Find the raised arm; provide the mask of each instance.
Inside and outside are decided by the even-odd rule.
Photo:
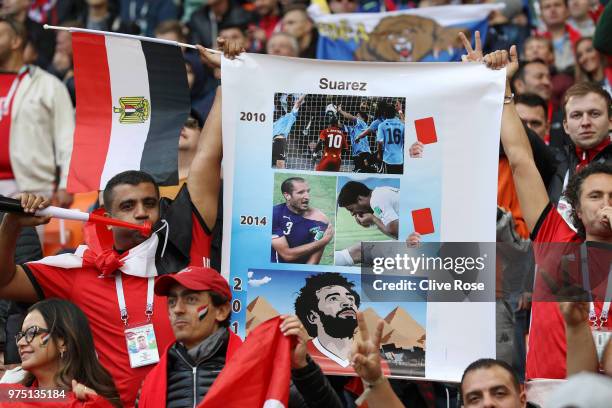
[[[295,111],[299,110],[305,99],[306,95],[307,94],[302,94],[294,103],[294,105],[293,110]]]
[[[31,215],[11,214],[10,213],[5,215],[0,226],[0,298],[5,299],[32,303],[39,300],[36,292],[31,282],[22,267],[15,264],[15,251],[18,237],[23,227],[40,225],[49,222],[49,217],[36,217]],[[48,201],[45,201],[43,197],[30,194],[23,194],[21,200],[23,206],[27,213],[31,214],[38,209],[48,206]]]
[[[187,181],[187,186],[193,204],[210,230],[214,227],[217,218],[218,198],[221,181],[222,138],[221,115],[221,87],[217,89],[214,102],[201,133],[196,154],[191,164]],[[229,42],[219,39],[218,44],[223,50],[226,57],[231,58],[239,54],[241,50],[239,44],[235,42]],[[199,46],[200,57],[210,64],[220,67],[220,55],[212,53]]]
[[[499,69],[506,68],[506,79],[505,102],[503,108],[501,128],[501,141],[512,170],[514,182],[523,216],[529,230],[533,231],[539,218],[549,202],[548,195],[540,174],[535,164],[530,144],[526,132],[514,105],[509,81],[518,69],[518,57],[516,46],[512,46],[509,54],[506,50],[493,52],[483,56],[480,34],[476,30],[474,49],[464,34],[460,32],[459,36],[468,54],[462,56],[462,62],[484,62],[490,69]]]
[[[588,320],[589,306],[588,302],[561,302],[559,307],[564,318],[566,327],[567,354],[567,376],[573,375],[583,371],[597,372],[599,364],[597,358],[597,354]]]
[[[395,109],[398,115],[398,116],[402,123],[405,121],[405,116],[402,110],[402,105],[400,100],[399,99],[395,101]]]
[[[353,115],[347,112],[342,109],[342,105],[338,105],[337,110],[344,118],[351,121],[355,121],[357,119],[356,116]]]
[[[523,125],[513,102],[509,81],[518,68],[518,58],[516,46],[512,46],[509,54],[505,51],[496,51],[483,57],[485,64],[492,69],[500,69],[506,66],[507,72],[505,99],[502,116],[501,133],[501,141],[512,170],[514,182],[523,216],[529,230],[533,231],[539,218],[550,201],[543,181],[535,163],[529,141]]]

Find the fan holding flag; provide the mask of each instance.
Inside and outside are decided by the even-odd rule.
[[[292,407],[341,408],[342,404],[316,363],[307,356],[307,345],[308,336],[304,327],[296,316],[281,316],[263,323],[251,333],[243,345],[241,339],[229,329],[231,290],[226,280],[214,269],[203,267],[189,267],[177,273],[160,277],[155,284],[155,294],[167,297],[169,319],[177,341],[169,347],[163,355],[159,364],[146,377],[140,393],[139,408],[146,408],[164,406],[170,408],[190,406],[205,408],[220,407]],[[290,388],[290,378],[296,386]]]
[[[189,111],[187,83],[183,60],[176,44],[147,43],[141,38],[113,37],[80,32],[75,37],[75,52],[77,93],[80,101],[77,107],[77,127],[70,176],[77,186],[85,186],[93,173],[99,179],[94,188],[104,187],[104,216],[136,224],[152,223],[154,232],[149,238],[136,230],[113,226],[111,230],[103,225],[90,222],[85,225],[85,242],[75,253],[49,257],[19,266],[14,263],[15,241],[21,228],[48,222],[48,217],[33,214],[49,205],[41,196],[23,194],[20,200],[26,214],[10,213],[4,216],[0,229],[0,298],[32,303],[43,298],[54,297],[70,300],[82,309],[89,319],[100,361],[112,376],[124,406],[133,407],[141,381],[159,359],[158,347],[163,349],[174,340],[166,312],[166,298],[154,296],[153,286],[156,276],[175,272],[189,265],[201,266],[209,264],[211,235],[216,220],[220,178],[221,144],[221,96],[219,91],[201,135],[187,180],[174,201],[159,198],[158,181],[163,173],[147,166],[146,151],[167,143],[163,137],[173,137],[172,143],[177,147],[179,133]],[[167,73],[164,78],[149,76],[146,90],[140,77],[137,83],[130,83],[130,75],[142,68],[136,65],[151,57],[157,61],[155,68]],[[132,356],[128,351],[128,345],[140,336],[146,336],[149,349]],[[179,107],[180,97],[164,107],[166,86],[176,88],[168,91],[176,95],[184,90],[187,106]],[[226,56],[232,57],[240,53],[240,47],[230,42],[220,42]],[[201,57],[220,66],[220,56],[200,48]],[[98,74],[86,77],[87,73],[78,68],[91,63],[97,64]],[[105,151],[98,144],[102,132],[110,130],[104,136],[109,143]],[[140,157],[140,162],[124,165],[134,156]],[[119,112],[115,113],[113,108],[124,109],[123,123]],[[125,67],[128,77],[119,76]],[[174,60],[183,70],[172,65]],[[153,176],[141,169],[151,170]]]

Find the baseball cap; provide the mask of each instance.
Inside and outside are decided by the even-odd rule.
[[[230,288],[226,280],[214,269],[207,267],[190,266],[174,274],[163,275],[156,280],[154,288],[155,294],[162,296],[168,296],[168,291],[173,284],[179,284],[188,289],[196,291],[212,291],[231,299],[231,293]]]

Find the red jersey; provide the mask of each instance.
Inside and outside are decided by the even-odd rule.
[[[320,133],[319,139],[324,142],[323,150],[324,152],[324,156],[340,157],[343,149],[347,149],[348,147],[347,137],[345,133],[337,127],[333,126],[322,130]]]
[[[526,376],[527,380],[536,378],[557,379],[563,379],[567,377],[566,366],[566,346],[565,323],[557,302],[551,301],[534,301],[532,305],[532,314],[527,357]],[[543,269],[555,275],[561,266],[561,259],[565,256],[569,256],[579,260],[579,253],[580,245],[583,241],[577,233],[572,230],[554,207],[550,203],[542,214],[532,234],[536,262],[539,270]],[[534,285],[534,297],[542,299],[542,293],[550,292],[541,276],[536,275],[536,281]],[[594,305],[597,316],[600,316],[603,303],[595,301]],[[612,329],[612,324],[608,322],[607,327]],[[560,245],[555,243],[567,243],[567,245]],[[546,246],[545,243],[554,243]]]
[[[111,374],[125,407],[133,407],[137,392],[145,376],[155,366],[152,365],[131,369],[124,332],[125,328],[120,316],[114,278],[99,278],[100,273],[95,267],[89,267],[66,269],[38,263],[29,263],[23,266],[38,292],[40,298],[60,298],[69,300],[81,308],[89,320],[99,361]],[[122,274],[122,283],[130,323],[141,323],[146,320],[145,313],[148,279]],[[168,318],[167,298],[155,296],[152,321],[158,348],[161,352],[175,340]]]
[[[71,268],[47,265],[44,260],[22,265],[37,292],[40,299],[55,297],[69,300],[81,308],[88,318],[100,363],[110,372],[125,407],[133,407],[137,393],[144,378],[154,365],[135,368],[130,367],[126,341],[124,332],[125,328],[121,318],[114,276],[107,278],[99,278],[100,270],[93,266],[84,266]],[[200,215],[194,208],[187,189],[184,185],[174,201],[164,200],[160,203],[161,219],[168,221],[168,240],[164,256],[160,259],[156,256],[156,268],[159,274],[178,271],[188,264],[199,266],[209,266],[211,236]],[[137,324],[146,321],[145,311],[148,279],[122,273],[122,285],[130,324]],[[167,298],[155,296],[152,320],[158,349],[161,354],[175,339],[168,319]],[[163,245],[164,237],[160,236],[158,245]]]
[[[329,375],[343,375],[356,376],[356,373],[348,360],[343,360],[339,357],[334,355],[318,343],[318,338],[307,341],[307,349],[310,356],[320,367],[324,374]],[[387,376],[391,374],[390,368],[388,363],[385,359],[381,359],[381,367],[383,374]]]
[[[17,79],[18,75],[15,73],[4,73],[0,75],[0,179],[2,180],[14,178],[10,161],[9,142],[10,138],[11,118],[12,96],[14,95],[15,89],[11,92],[13,85]]]

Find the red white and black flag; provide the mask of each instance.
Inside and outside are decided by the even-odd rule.
[[[76,126],[73,151],[68,180],[68,190],[72,192],[83,192],[103,189],[109,179],[118,173],[127,170],[141,170],[150,174],[162,185],[178,184],[178,144],[180,131],[190,111],[190,98],[184,61],[180,48],[174,45],[114,35],[104,35],[80,32],[72,32],[74,56],[76,99]]]

